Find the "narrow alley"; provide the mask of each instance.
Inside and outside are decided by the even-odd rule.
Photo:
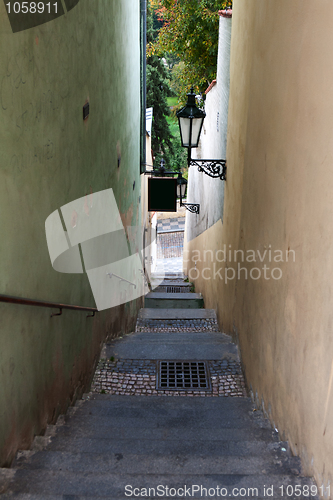
[[[226,497],[259,498],[299,498],[299,490],[306,496],[314,485],[310,478],[303,477],[299,459],[291,456],[287,443],[279,440],[278,434],[264,417],[261,411],[256,411],[247,393],[237,348],[230,338],[219,331],[215,311],[204,308],[202,294],[191,293],[191,285],[180,272],[164,275],[164,281],[154,288],[154,276],[152,280],[153,291],[145,297],[145,307],[140,310],[135,332],[105,343],[90,391],[53,425],[49,425],[44,436],[36,437],[31,450],[18,452],[12,468],[1,472],[2,500],[64,500],[174,497],[215,498]]]
[[[307,0],[80,0],[25,1],[7,0],[0,2],[0,237],[0,500],[78,500],[134,498],[256,498],[332,500],[333,464],[333,195],[332,0],[314,3]]]

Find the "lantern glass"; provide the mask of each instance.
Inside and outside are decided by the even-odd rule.
[[[187,182],[183,177],[181,177],[177,179],[177,198],[185,198],[186,194]]]
[[[179,117],[179,125],[181,134],[182,146],[185,147],[198,147],[199,139],[204,118],[195,118]]]
[[[179,120],[179,125],[181,136],[182,146],[185,147],[189,147],[190,141],[190,121],[192,121],[188,118],[183,117],[185,118],[180,117]]]
[[[199,140],[202,127],[204,118],[195,118],[193,119],[192,120],[192,127],[191,142],[190,147],[198,147]]]

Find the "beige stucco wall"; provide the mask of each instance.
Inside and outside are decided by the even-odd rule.
[[[245,279],[245,271],[225,285],[225,274],[211,282],[200,277],[196,282],[196,290],[204,292],[206,306],[217,308],[220,323],[224,330],[238,338],[247,381],[282,436],[288,439],[294,452],[302,457],[306,472],[314,474],[319,485],[327,485],[333,474],[333,346],[332,331],[333,221],[332,217],[333,195],[333,147],[332,134],[333,124],[332,63],[333,41],[330,20],[333,16],[333,3],[329,0],[324,0],[315,6],[308,0],[296,0],[285,4],[279,0],[260,2],[253,0],[235,0],[233,7],[233,26],[231,52],[231,75],[227,156],[228,166],[225,198],[223,227],[216,225],[191,243],[188,250],[203,250],[205,246],[237,250],[267,252],[263,263],[256,254],[256,262],[241,263],[249,272],[251,268],[267,266],[265,279],[263,270],[260,279]],[[233,254],[227,262],[218,263],[219,267],[237,268]],[[281,279],[271,279],[271,268],[279,268],[273,274]],[[198,263],[200,271],[205,263]]]

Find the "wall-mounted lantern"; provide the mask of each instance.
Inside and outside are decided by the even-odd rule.
[[[177,113],[179,124],[182,146],[188,148],[188,167],[193,166],[198,166],[198,171],[205,173],[211,177],[226,180],[226,160],[217,160],[195,159],[191,159],[191,148],[198,146],[200,135],[206,114],[196,106],[194,90],[192,86],[190,94],[187,94],[188,98],[187,104],[179,111]]]
[[[178,173],[177,184],[177,196],[180,200],[180,206],[184,206],[187,210],[193,213],[199,214],[200,210],[200,206],[199,204],[187,203],[183,203],[182,200],[186,195],[187,182],[185,178],[183,178],[181,173]]]
[[[191,93],[187,94],[188,96],[188,100],[186,106],[181,109],[177,114],[179,124],[182,146],[189,148],[189,150],[193,147],[198,147],[199,140],[201,131],[206,114],[196,106],[195,95],[192,87]]]

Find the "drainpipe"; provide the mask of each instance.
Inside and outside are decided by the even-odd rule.
[[[140,147],[140,173],[144,173],[146,169],[146,20],[147,4],[147,0],[140,0],[141,5],[140,22],[140,51],[141,61],[140,65],[141,79],[141,114]]]

